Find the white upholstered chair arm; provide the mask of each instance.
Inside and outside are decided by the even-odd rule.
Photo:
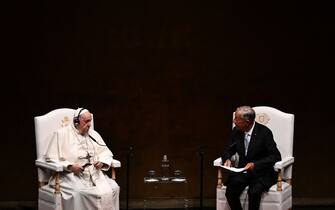
[[[291,166],[294,162],[294,157],[287,157],[282,160],[275,163],[274,167],[277,172],[279,169],[282,170],[289,166]]]
[[[112,178],[114,180],[116,180],[116,175],[115,168],[120,168],[121,166],[121,162],[118,160],[113,159],[111,164]]]
[[[222,157],[218,158],[213,161],[213,165],[216,166],[221,166],[222,165],[221,161],[222,162],[221,158]]]
[[[35,160],[35,164],[38,168],[39,167],[51,170],[57,172],[62,172],[63,170],[63,166],[61,164],[53,162],[47,162],[43,160]]]
[[[116,168],[120,168],[121,166],[121,162],[118,160],[113,159],[111,165],[111,167]]]

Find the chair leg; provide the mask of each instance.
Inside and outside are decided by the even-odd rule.
[[[217,188],[221,188],[223,183],[222,182],[222,169],[218,167],[218,175]]]
[[[60,194],[60,174],[61,173],[57,172],[55,174],[55,194]]]
[[[115,180],[116,178],[116,174],[114,166],[112,169],[112,179]]]
[[[279,168],[278,174],[277,187],[277,191],[282,191],[282,173],[280,169]]]

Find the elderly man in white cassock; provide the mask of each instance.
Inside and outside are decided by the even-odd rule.
[[[80,108],[75,111],[73,123],[56,131],[53,136],[47,149],[45,155],[46,161],[54,161],[62,164],[66,172],[61,174],[61,182],[62,204],[64,210],[89,210],[93,209],[104,210],[119,210],[119,186],[114,180],[109,178],[103,171],[107,171],[110,167],[113,159],[113,155],[99,134],[91,128],[92,114],[86,109]],[[48,184],[54,185],[56,181],[51,178]]]

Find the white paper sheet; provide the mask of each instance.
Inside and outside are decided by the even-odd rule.
[[[241,168],[229,167],[221,165],[220,167],[221,167],[234,172],[238,172],[237,173],[245,171],[245,168]]]

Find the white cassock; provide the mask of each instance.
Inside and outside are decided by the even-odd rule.
[[[106,145],[100,135],[95,131],[90,129],[89,133],[99,144],[93,141],[88,135],[84,136],[80,135],[75,127],[71,124],[55,132],[52,138],[45,154],[46,161],[53,161],[62,164],[65,170],[61,175],[60,180],[62,199],[62,205],[64,210],[91,210],[95,209],[100,210],[119,210],[119,191],[120,189],[117,183],[102,172],[102,170],[107,171],[112,163],[113,155],[107,146],[100,146],[102,145]],[[93,165],[87,166],[83,172],[77,175],[67,170],[68,165],[71,165],[77,163],[83,165],[86,163],[92,163],[95,161],[100,161],[108,166],[100,170],[96,169]],[[49,181],[49,185],[55,186],[55,181],[52,177]]]

